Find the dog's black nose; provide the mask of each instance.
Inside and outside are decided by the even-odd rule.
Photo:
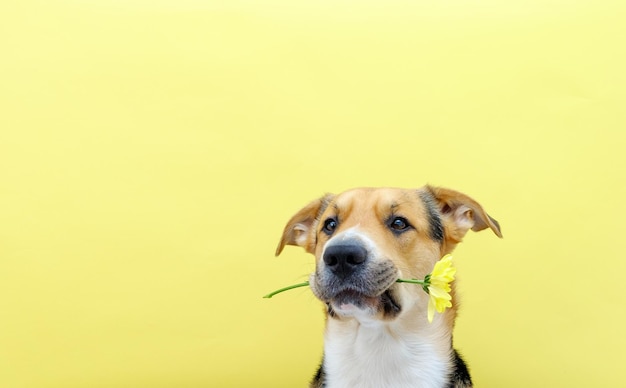
[[[335,275],[343,279],[347,277],[358,269],[367,259],[367,250],[360,245],[356,244],[339,244],[326,247],[323,258],[325,264]]]

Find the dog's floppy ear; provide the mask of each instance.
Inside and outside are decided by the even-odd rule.
[[[311,202],[292,217],[284,228],[283,234],[276,250],[276,256],[278,256],[286,245],[295,245],[303,247],[308,253],[314,253],[315,247],[314,230],[320,216],[324,211],[332,199],[334,195],[328,194],[320,198]]]
[[[468,230],[478,231],[489,228],[499,237],[502,238],[501,230],[498,222],[487,214],[480,204],[465,194],[450,189],[428,186],[427,189],[438,203],[444,221],[447,236],[457,242],[461,241]]]

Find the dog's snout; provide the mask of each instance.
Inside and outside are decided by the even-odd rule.
[[[341,244],[327,247],[324,253],[323,258],[325,264],[334,274],[341,278],[345,278],[357,270],[367,259],[367,250],[359,244]]]

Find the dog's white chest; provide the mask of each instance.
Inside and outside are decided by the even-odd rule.
[[[397,333],[391,333],[384,325],[376,325],[368,326],[360,325],[354,330],[345,330],[329,327],[330,331],[326,337],[324,366],[326,374],[326,383],[329,388],[345,388],[350,387],[369,388],[382,388],[386,387],[401,388],[405,387],[438,388],[444,387],[448,379],[447,372],[450,360],[442,356],[428,339],[415,334],[398,336]]]

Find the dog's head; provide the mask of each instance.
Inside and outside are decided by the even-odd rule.
[[[337,195],[327,195],[310,203],[292,217],[286,226],[276,252],[280,254],[285,245],[298,245],[316,256],[316,269],[310,280],[311,288],[316,297],[327,304],[329,313],[341,317],[361,315],[376,319],[391,320],[415,306],[425,295],[419,286],[396,283],[397,278],[422,278],[431,271],[435,263],[444,255],[451,252],[469,230],[479,231],[490,227],[497,236],[502,237],[498,223],[488,215],[478,203],[466,195],[452,190],[427,186],[419,189],[371,188],[353,189]]]

